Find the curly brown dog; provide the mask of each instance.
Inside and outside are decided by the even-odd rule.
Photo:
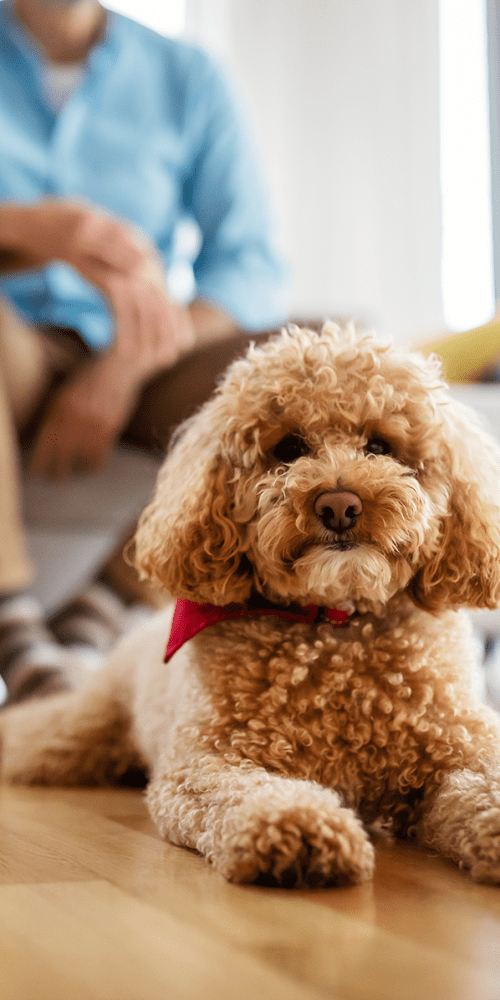
[[[475,658],[468,613],[459,608],[494,607],[500,602],[500,451],[468,410],[452,402],[440,377],[438,361],[400,353],[351,328],[327,323],[320,334],[294,326],[234,363],[212,400],[180,429],[161,472],[156,494],[139,523],[136,558],[139,570],[179,600],[116,647],[107,664],[81,691],[9,708],[0,717],[3,746],[3,779],[11,782],[62,784],[106,782],[137,766],[149,771],[147,801],[160,833],[174,843],[198,850],[232,881],[313,886],[359,882],[372,876],[375,852],[366,828],[379,818],[391,823],[395,835],[410,837],[465,866],[478,881],[500,882],[500,717],[479,702],[474,687]]]

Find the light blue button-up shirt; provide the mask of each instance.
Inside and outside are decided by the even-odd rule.
[[[142,227],[156,243],[168,271],[174,260],[175,233],[180,220],[187,216],[195,220],[201,235],[200,249],[193,264],[196,296],[210,301],[250,330],[268,327],[283,321],[284,268],[271,246],[269,217],[253,154],[224,75],[208,55],[195,46],[161,36],[122,16],[109,12],[105,38],[91,51],[82,83],[57,114],[52,111],[42,88],[39,50],[21,29],[9,2],[0,2],[0,201],[30,202],[47,196],[80,197]],[[93,348],[107,345],[112,335],[111,317],[102,296],[70,267],[57,263],[43,269],[7,276],[0,280],[0,294],[5,294],[29,321],[76,328]]]

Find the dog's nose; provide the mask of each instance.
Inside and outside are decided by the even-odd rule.
[[[345,491],[332,491],[323,493],[317,498],[314,504],[314,510],[316,514],[322,521],[325,527],[331,529],[337,533],[341,533],[354,528],[362,511],[362,501],[356,494]]]

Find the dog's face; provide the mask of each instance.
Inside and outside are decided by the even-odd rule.
[[[407,588],[416,602],[434,610],[446,606],[495,606],[500,600],[500,452],[466,412],[452,403],[440,378],[437,362],[397,354],[352,329],[326,324],[321,334],[293,327],[232,366],[216,396],[182,429],[160,476],[156,497],[142,518],[137,538],[137,561],[140,569],[178,596],[221,604],[244,600],[254,588],[280,604],[294,601],[331,606],[349,600],[372,606]]]

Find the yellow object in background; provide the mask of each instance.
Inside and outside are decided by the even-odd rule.
[[[442,358],[444,375],[448,382],[470,382],[480,380],[482,373],[490,367],[494,366],[500,359],[500,313],[497,313],[493,319],[485,325],[463,332],[452,334],[446,334],[433,341],[420,345],[418,349],[426,355],[436,353]]]

